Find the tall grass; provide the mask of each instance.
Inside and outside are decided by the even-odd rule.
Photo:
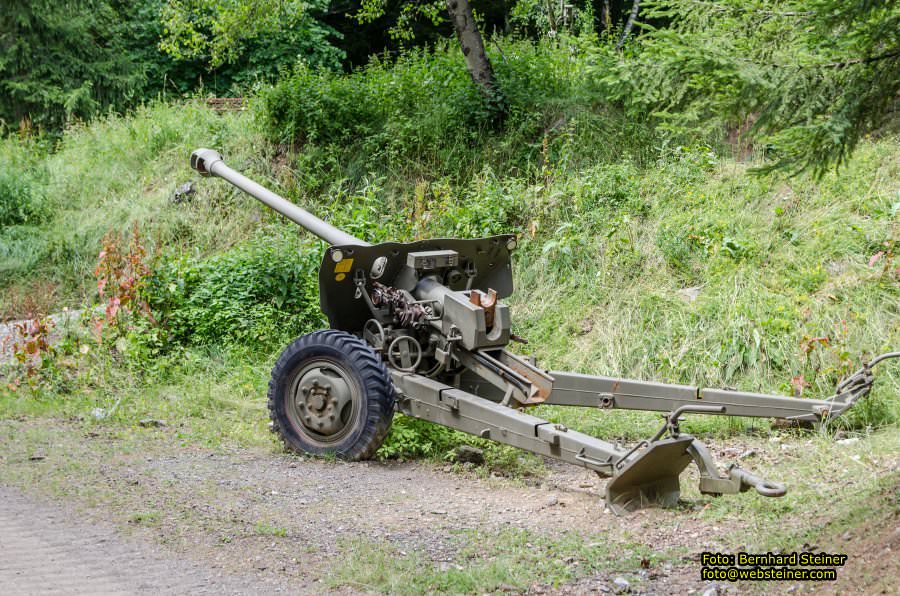
[[[5,222],[0,234],[0,286],[23,288],[39,281],[53,285],[57,301],[77,303],[93,296],[91,277],[102,236],[111,229],[124,230],[136,221],[155,245],[170,250],[181,248],[203,254],[221,249],[245,236],[258,214],[226,196],[212,193],[203,185],[189,204],[175,205],[170,200],[177,186],[194,178],[186,160],[191,149],[204,145],[222,147],[235,163],[246,165],[246,155],[259,159],[260,138],[248,127],[245,115],[220,116],[198,104],[168,105],[155,103],[141,108],[127,118],[113,115],[68,129],[53,151],[30,147],[10,138],[0,141],[0,172],[30,185],[33,194],[40,197],[40,224],[29,221]],[[40,159],[28,164],[15,155],[25,152]],[[2,304],[4,312],[15,311],[15,304]],[[5,299],[23,292],[8,291]]]

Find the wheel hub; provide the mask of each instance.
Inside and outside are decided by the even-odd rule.
[[[332,366],[323,364],[312,367],[304,372],[297,383],[294,402],[299,421],[308,429],[320,435],[331,436],[339,433],[347,426],[352,398],[351,387],[342,374]]]

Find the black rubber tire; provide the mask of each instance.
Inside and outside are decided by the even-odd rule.
[[[335,330],[324,330],[301,336],[286,347],[273,367],[268,392],[268,407],[274,430],[281,438],[288,449],[296,452],[320,455],[332,454],[342,459],[353,461],[371,458],[383,442],[390,428],[394,411],[395,395],[391,378],[385,366],[374,351],[363,341],[352,334]],[[361,402],[349,433],[334,445],[324,448],[306,439],[290,420],[285,410],[294,377],[310,359],[327,358],[342,368],[361,389],[357,394]]]

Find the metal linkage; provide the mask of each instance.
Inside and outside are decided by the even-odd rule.
[[[509,445],[595,471],[602,477],[611,477],[607,490],[607,503],[613,511],[620,514],[651,505],[670,506],[676,503],[680,494],[679,476],[688,465],[695,462],[700,472],[700,491],[706,494],[718,495],[741,492],[755,487],[762,496],[781,496],[786,493],[783,485],[763,480],[735,466],[731,467],[727,476],[721,475],[712,456],[703,444],[692,437],[674,430],[669,421],[655,436],[627,451],[605,441],[567,428],[422,376],[393,370],[392,375],[399,399],[398,407],[404,414],[443,425],[477,436]],[[682,412],[717,413],[718,409],[706,406],[686,406],[670,415],[669,420],[676,421]],[[674,436],[662,438],[668,431]]]
[[[865,364],[857,371],[840,382],[835,389],[835,394],[824,401],[843,404],[843,410],[851,406],[859,399],[867,395],[871,390],[874,383],[873,367],[881,362],[891,359],[900,358],[900,351],[884,353],[875,357]]]
[[[783,484],[765,480],[733,464],[723,477],[707,448],[693,437],[681,433],[679,423],[683,414],[732,415],[820,421],[843,412],[871,390],[873,378],[870,368],[886,359],[900,357],[900,351],[876,357],[838,385],[835,395],[825,400],[802,399],[725,390],[717,390],[552,371],[545,375],[551,382],[550,394],[543,403],[551,405],[615,408],[665,412],[665,422],[655,435],[626,451],[602,442],[602,447],[611,459],[602,461],[603,466],[591,465],[595,461],[580,454],[550,452],[529,441],[518,440],[517,446],[539,453],[588,467],[612,478],[607,487],[607,502],[615,512],[623,513],[654,504],[665,506],[675,504],[680,493],[679,476],[690,463],[695,463],[700,473],[700,492],[712,495],[731,494],[754,489],[762,496],[779,497],[787,493]],[[466,372],[456,377],[455,385],[477,395],[485,402],[501,402],[501,407],[492,410],[496,416],[512,416],[511,409],[501,409],[509,400],[502,390],[504,380],[512,387],[513,378],[502,377],[473,361],[467,364]],[[577,437],[587,451],[597,439],[582,436]],[[462,429],[451,420],[442,420],[442,424]],[[490,436],[496,440],[506,442],[505,438]],[[529,424],[537,424],[529,417]],[[469,399],[480,399],[471,394]]]
[[[473,435],[507,444],[593,470],[604,476],[614,475],[613,466],[625,453],[612,444],[525,413],[520,410],[501,405],[424,376],[395,371],[391,372],[399,396],[398,406],[402,413],[450,427]]]

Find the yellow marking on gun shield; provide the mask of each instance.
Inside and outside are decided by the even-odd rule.
[[[344,280],[346,278],[346,274],[342,273],[338,273],[335,277],[335,280],[339,282]]]
[[[351,270],[354,259],[350,257],[349,259],[345,259],[337,263],[334,270],[335,273],[347,273]]]

